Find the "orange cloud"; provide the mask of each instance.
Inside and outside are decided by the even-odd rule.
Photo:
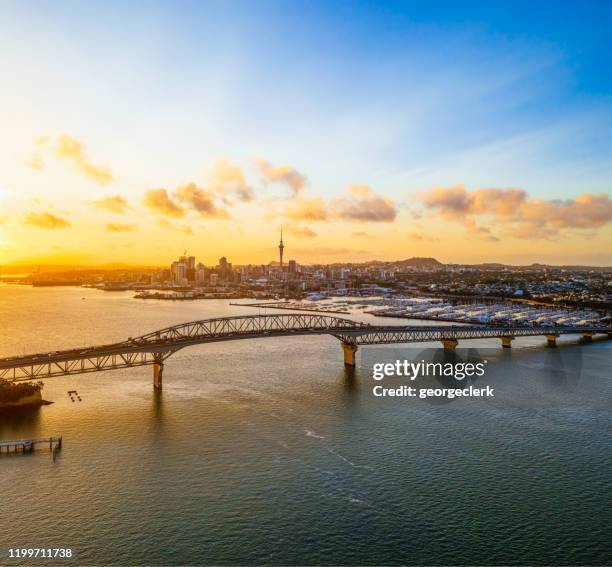
[[[130,232],[135,231],[137,227],[133,224],[111,223],[106,223],[106,229],[110,232]]]
[[[225,160],[221,160],[216,163],[212,173],[211,182],[211,189],[225,196],[234,197],[243,202],[251,201],[254,197],[254,191],[247,183],[240,167],[232,164]]]
[[[224,209],[218,208],[214,201],[214,195],[210,192],[198,187],[195,183],[191,183],[178,188],[175,194],[179,200],[187,203],[203,217],[220,218],[222,219],[229,218],[229,213]]]
[[[24,222],[25,224],[39,228],[51,229],[62,228],[70,226],[70,222],[49,212],[37,213],[32,212],[26,215]]]
[[[84,174],[100,184],[107,184],[111,182],[113,178],[107,166],[96,166],[89,162],[84,155],[83,146],[79,141],[66,134],[59,136],[56,151],[56,156],[60,159],[68,159]]]
[[[128,204],[126,199],[119,195],[116,195],[101,199],[93,202],[93,205],[97,208],[105,210],[110,212],[117,213],[125,213],[128,208]]]
[[[165,188],[148,190],[145,194],[145,205],[159,214],[170,217],[181,218],[185,216],[185,210],[171,198]]]
[[[440,239],[436,237],[432,237],[424,234],[415,232],[412,232],[407,234],[407,238],[411,240],[417,241],[438,242]]]
[[[285,212],[286,216],[292,219],[297,220],[324,221],[328,219],[328,213],[325,201],[319,197],[299,197],[287,207]]]
[[[162,228],[177,230],[185,234],[189,235],[193,235],[194,233],[190,226],[186,225],[175,225],[166,219],[164,218],[158,220],[158,225]]]
[[[370,187],[366,185],[355,185],[347,187],[346,196],[333,200],[331,206],[336,216],[344,220],[362,222],[392,222],[397,217],[397,212],[395,204],[393,200],[389,198],[376,195]]]
[[[308,227],[301,227],[289,226],[284,228],[285,232],[289,234],[293,235],[299,238],[301,237],[312,238],[318,235]]]
[[[376,237],[364,231],[356,231],[358,232],[353,232],[352,231],[351,236],[360,238],[375,239],[376,239]]]
[[[573,199],[563,200],[530,200],[525,190],[512,188],[508,189],[489,188],[469,192],[461,185],[449,188],[435,187],[420,195],[419,199],[428,209],[439,212],[445,218],[461,222],[472,232],[488,240],[498,240],[488,227],[476,224],[476,218],[484,217],[504,226],[504,230],[508,235],[520,238],[545,238],[557,236],[562,229],[596,229],[612,221],[612,201],[608,195],[602,193],[596,195],[585,193]]]
[[[292,191],[295,197],[304,187],[307,181],[307,178],[293,167],[286,165],[274,166],[269,162],[261,158],[257,158],[256,164],[265,180],[271,182],[280,182],[288,186]]]

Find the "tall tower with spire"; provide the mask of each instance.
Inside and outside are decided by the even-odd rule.
[[[281,225],[280,242],[279,246],[280,266],[282,270],[283,264],[283,259],[284,245],[282,237],[282,227]]]

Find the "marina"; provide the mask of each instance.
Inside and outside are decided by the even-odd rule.
[[[299,301],[287,301],[285,302],[251,303],[250,304],[236,303],[230,303],[231,306],[245,307],[270,308],[275,309],[297,311],[295,310],[303,311],[323,313],[348,314],[351,312],[347,310],[331,307],[313,305],[312,302],[307,303]]]
[[[595,311],[586,309],[578,310],[570,310],[553,307],[545,307],[511,303],[452,303],[444,299],[406,298],[399,299],[384,299],[378,302],[379,308],[366,310],[369,314],[377,316],[478,324],[503,325],[537,325],[554,327],[559,325],[570,326],[576,326],[601,323],[604,319]]]
[[[259,303],[230,303],[234,306],[343,314],[362,313],[378,317],[382,317],[442,322],[499,326],[529,325],[550,327],[563,326],[577,326],[606,324],[608,318],[594,309],[566,309],[555,306],[508,301],[487,302],[459,301],[455,299],[424,297],[404,297],[400,296],[390,297],[379,296],[342,298],[311,295],[308,299]]]

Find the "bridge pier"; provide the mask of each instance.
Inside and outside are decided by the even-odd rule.
[[[547,340],[547,347],[549,347],[553,348],[557,346],[556,343],[557,335],[551,334],[547,334],[549,335],[545,335],[545,336]]]
[[[442,338],[441,341],[444,349],[447,350],[454,350],[457,346],[459,341],[455,338]]]
[[[161,390],[163,381],[163,370],[164,366],[162,361],[153,363],[153,385],[155,389]]]
[[[356,353],[358,349],[357,345],[348,343],[342,341],[341,346],[343,351],[344,365],[354,367],[356,364],[355,359],[356,361]]]
[[[511,344],[515,337],[511,336],[502,336],[501,338],[500,336],[502,347],[505,348],[511,348]]]

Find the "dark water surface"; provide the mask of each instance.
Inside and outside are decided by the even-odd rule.
[[[607,564],[611,556],[612,389],[609,340],[579,347],[576,338],[564,338],[560,349],[544,349],[542,337],[516,340],[512,351],[502,351],[497,341],[470,341],[470,356],[487,357],[490,371],[485,382],[496,387],[495,399],[459,399],[451,402],[373,397],[370,363],[375,360],[421,359],[427,346],[362,348],[360,365],[352,372],[343,368],[339,345],[333,337],[261,339],[204,345],[179,352],[166,363],[163,393],[154,394],[150,367],[49,379],[43,394],[55,404],[17,415],[0,415],[0,440],[63,434],[64,448],[54,463],[48,452],[0,458],[0,547],[71,546],[77,554],[77,564],[535,564],[544,565]],[[230,307],[226,301],[171,302],[134,300],[129,293],[0,286],[0,356],[115,341],[190,319],[256,313],[253,309]],[[66,391],[76,389],[83,401],[72,402]]]

